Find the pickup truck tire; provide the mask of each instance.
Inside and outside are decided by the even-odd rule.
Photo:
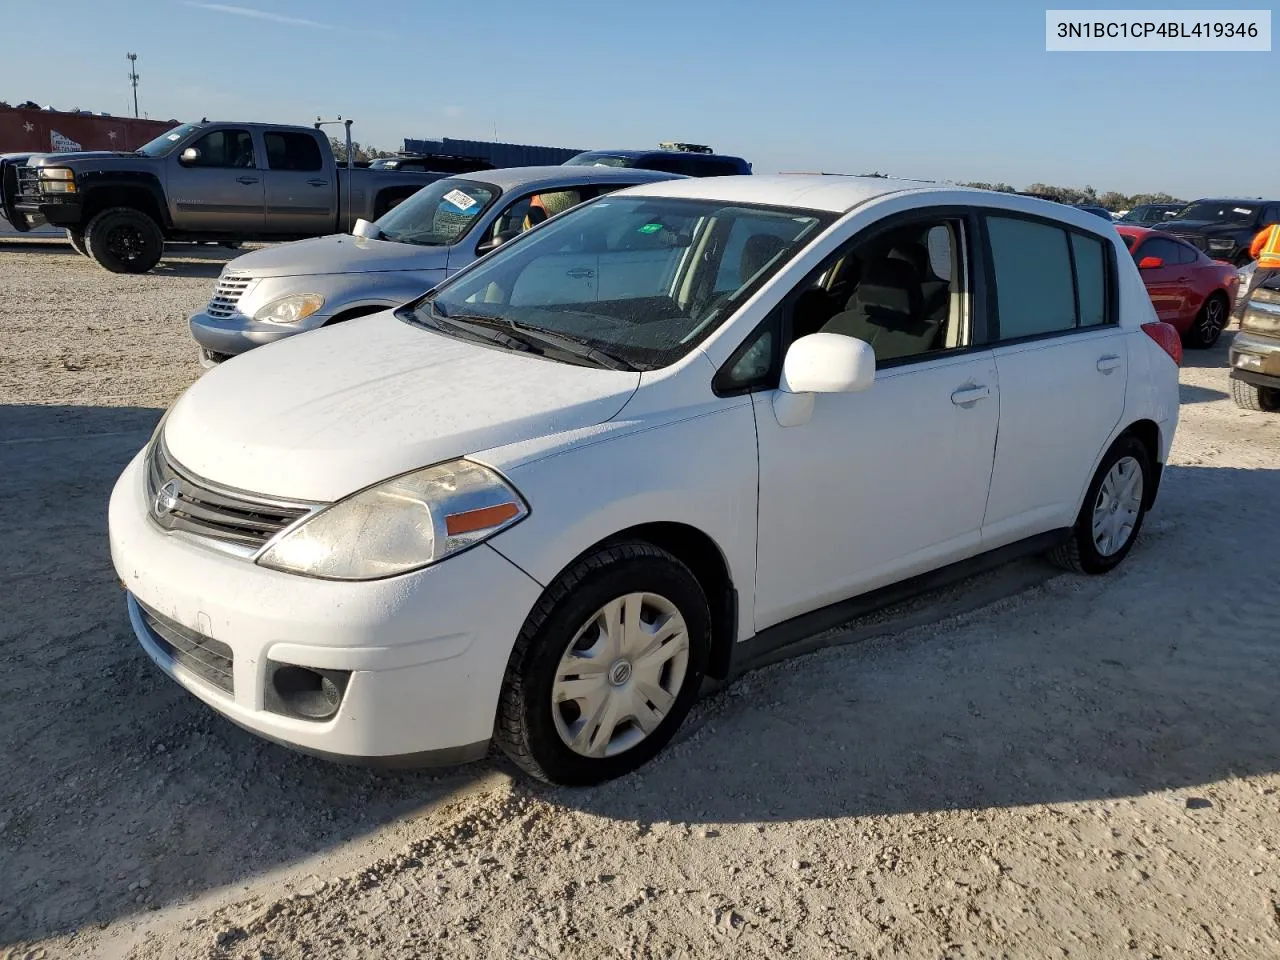
[[[1261,387],[1231,377],[1230,382],[1232,398],[1236,406],[1242,409],[1261,412],[1273,412],[1280,411],[1280,389]]]
[[[85,229],[86,244],[89,255],[102,267],[113,273],[139,274],[148,272],[159,262],[163,253],[164,237],[159,227],[152,218],[138,210],[126,206],[104,209],[92,218]]]
[[[81,255],[85,256],[89,255],[86,247],[84,233],[78,230],[67,229],[66,234],[67,240],[74,251]]]

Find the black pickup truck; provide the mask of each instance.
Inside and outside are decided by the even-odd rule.
[[[25,232],[45,224],[65,228],[72,246],[114,273],[146,273],[160,261],[165,241],[214,241],[289,240],[348,231],[358,217],[372,221],[423,186],[448,174],[434,171],[340,167],[325,136],[314,128],[250,123],[204,122],[180,125],[135,151],[37,154],[0,160],[0,211],[15,229]]]
[[[1210,258],[1231,263],[1239,268],[1250,262],[1249,248],[1256,235],[1267,225],[1280,222],[1280,201],[1274,200],[1225,198],[1197,200],[1182,208],[1174,217],[1152,225],[1152,229],[1168,232],[1189,243],[1207,254]]]

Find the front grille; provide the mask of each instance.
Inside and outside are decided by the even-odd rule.
[[[156,643],[171,661],[185,668],[207,683],[234,696],[233,651],[227,644],[205,636],[161,615],[140,603],[139,610]]]
[[[38,168],[26,165],[16,167],[17,196],[32,199],[40,198],[41,186],[38,174]]]
[[[225,274],[220,276],[213,295],[206,308],[208,314],[212,317],[222,319],[233,315],[240,300],[251,282],[251,278],[232,274]]]
[[[1188,243],[1202,251],[1207,250],[1207,240],[1202,236],[1195,234],[1173,233],[1171,232],[1173,236]]]
[[[163,529],[186,532],[231,547],[241,555],[252,556],[275,535],[314,510],[319,505],[302,502],[277,500],[220,488],[183,470],[172,461],[161,442],[156,442],[149,456],[148,471],[148,494],[151,516]]]

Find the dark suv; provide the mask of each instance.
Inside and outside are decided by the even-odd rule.
[[[1166,231],[1184,240],[1214,259],[1230,262],[1238,267],[1250,262],[1249,246],[1259,231],[1271,224],[1280,223],[1280,201],[1274,200],[1225,198],[1197,200],[1187,205],[1173,217],[1161,223],[1152,225],[1152,229]]]
[[[1244,409],[1280,412],[1280,271],[1271,271],[1269,277],[1260,281],[1250,295],[1241,318],[1240,330],[1231,343],[1229,357],[1232,396],[1236,404]]]
[[[656,170],[696,177],[747,175],[752,173],[751,164],[739,157],[714,154],[709,148],[695,145],[674,144],[663,149],[651,150],[603,150],[583,152],[566,161],[564,165],[627,167]]]
[[[1159,223],[1163,223],[1177,214],[1186,205],[1181,203],[1147,203],[1134,206],[1116,221],[1116,222],[1131,225],[1149,226]]]

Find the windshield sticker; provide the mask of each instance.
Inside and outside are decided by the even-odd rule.
[[[441,198],[462,212],[465,212],[477,205],[477,200],[459,189],[452,189]]]
[[[167,139],[171,142],[178,141],[181,137],[181,135],[177,133],[172,133],[167,136]]]
[[[1245,215],[1249,215],[1253,213],[1253,209],[1237,207],[1233,208],[1233,212],[1238,214]]]
[[[638,232],[645,235],[650,235],[661,231],[663,228],[662,224],[658,223],[646,223],[638,229]]]

